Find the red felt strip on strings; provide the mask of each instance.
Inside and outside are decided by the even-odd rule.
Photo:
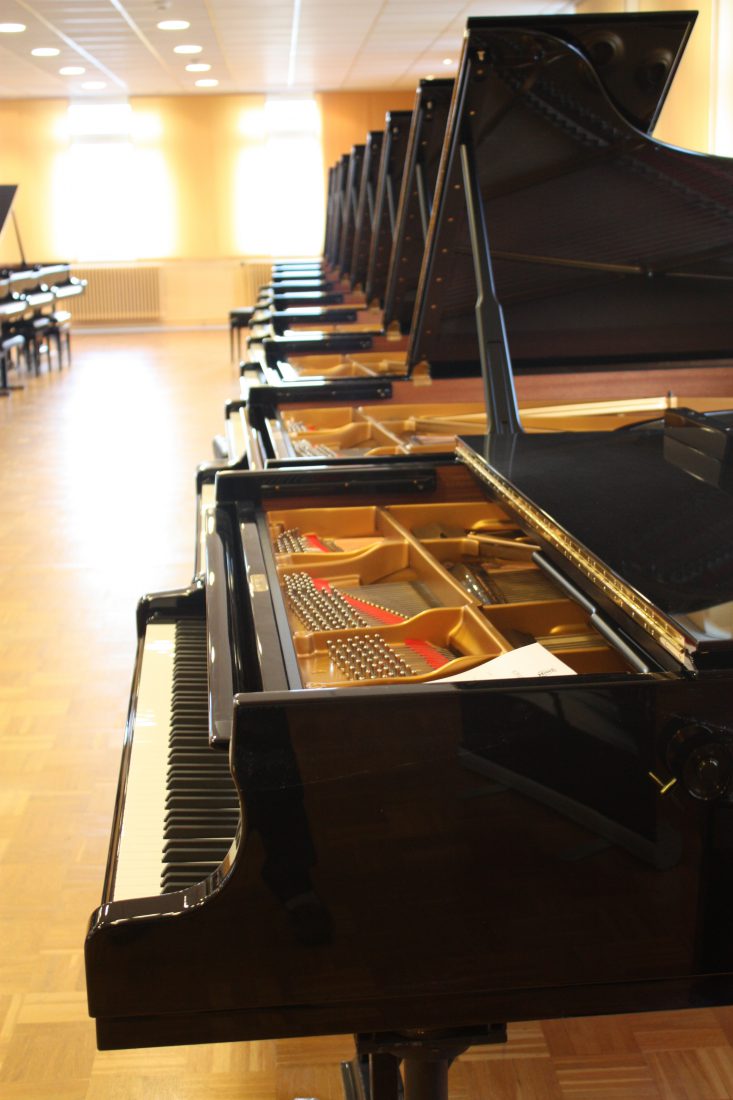
[[[308,547],[318,551],[329,553],[329,549],[315,534],[307,534],[305,537]]]
[[[354,609],[384,625],[392,625],[404,622],[407,616],[378,607],[367,601],[361,600],[357,597],[342,592],[341,594],[346,602]],[[313,578],[313,583],[317,590],[327,592],[332,591],[332,586],[327,580]]]
[[[405,639],[404,644],[425,661],[432,669],[437,669],[447,664],[450,659],[442,654],[433,646],[429,643],[418,639]]]
[[[360,600],[356,597],[343,593],[345,599],[349,604],[353,608],[385,625],[390,625],[405,622],[406,616],[378,607],[368,602]]]

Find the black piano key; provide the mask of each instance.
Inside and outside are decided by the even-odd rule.
[[[218,866],[220,861],[209,861],[207,862],[187,863],[169,867],[163,872],[162,879],[163,890],[178,890],[199,882],[213,872]]]
[[[225,856],[231,845],[211,842],[207,844],[201,843],[193,847],[184,843],[166,846],[164,850],[166,861],[170,867],[175,863],[208,862],[214,862],[219,863]]]
[[[207,836],[217,838],[228,847],[231,842],[232,822],[220,823],[219,827],[214,823],[190,822],[182,821],[174,824],[170,836],[165,842],[164,852],[169,844],[173,846],[171,850],[177,845],[192,842],[197,842]],[[236,825],[233,829],[236,833]]]

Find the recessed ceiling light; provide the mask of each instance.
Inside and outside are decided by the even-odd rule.
[[[182,44],[174,47],[174,52],[181,54],[197,54],[202,52],[203,47],[199,45],[189,44]]]
[[[449,66],[453,64],[453,59],[449,58],[444,58],[442,64],[443,62],[443,65]]]
[[[86,71],[84,67],[71,65],[72,66],[65,66],[59,69],[59,74],[66,76],[74,76],[83,75]]]
[[[54,57],[59,55],[60,51],[58,48],[52,47],[38,47],[31,50],[31,55],[37,57]]]
[[[163,20],[157,24],[157,28],[161,30],[168,31],[187,30],[190,26],[190,22],[183,20],[170,19],[172,20]]]
[[[85,90],[100,90],[106,88],[107,86],[106,82],[93,80],[94,81],[87,81],[82,83],[81,87]]]
[[[198,87],[213,87],[218,86],[219,82],[218,79],[210,78],[203,79],[195,80],[195,85]]]
[[[206,72],[210,70],[212,66],[208,63],[202,62],[194,62],[186,65],[185,68],[187,72]]]
[[[11,34],[24,32],[26,29],[26,25],[19,23],[11,23],[0,23],[0,33],[4,33]]]
[[[429,74],[424,78],[427,80],[434,80],[435,78],[434,74]]]

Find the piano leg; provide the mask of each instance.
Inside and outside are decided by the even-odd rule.
[[[506,1042],[506,1024],[491,1024],[432,1032],[428,1031],[396,1033],[368,1033],[355,1036],[356,1054],[352,1062],[341,1064],[345,1100],[448,1100],[448,1074],[451,1063],[471,1046],[496,1044]],[[403,1071],[400,1079],[400,1062]]]
[[[381,1052],[366,1054],[358,1052],[360,1036],[356,1036],[357,1052],[352,1062],[344,1062],[341,1066],[344,1100],[402,1100],[402,1083],[400,1073],[400,1059],[393,1054]]]

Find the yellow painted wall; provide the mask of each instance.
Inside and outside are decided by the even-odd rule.
[[[411,109],[415,99],[414,91],[401,92],[334,92],[320,93],[316,98],[320,105],[322,117],[322,136],[325,168],[330,167],[343,153],[348,152],[354,144],[363,143],[368,130],[383,130],[386,111]]]
[[[57,259],[52,246],[52,188],[55,157],[61,145],[58,135],[58,128],[65,115],[67,105],[65,101],[49,100],[0,100],[0,183],[20,183],[13,207],[21,234],[26,256],[38,260]],[[0,262],[15,263],[20,259],[12,226],[9,221],[0,240]]]
[[[713,74],[715,69],[714,16],[714,0],[697,0],[692,4],[687,0],[640,0],[639,9],[645,11],[698,10],[698,17],[655,131],[655,137],[684,148],[706,152],[711,150],[713,138],[711,123],[713,115]]]
[[[717,94],[714,109],[713,127],[716,153],[727,156],[733,156],[733,0],[717,0],[716,23],[713,33],[717,46],[717,67],[716,72]]]
[[[175,191],[177,238],[172,251],[173,258],[218,258],[235,255],[233,223],[235,163],[243,138],[239,124],[244,111],[262,108],[265,96],[182,96],[178,97],[139,97],[131,100],[133,111],[159,120],[162,132],[158,144],[168,168]]]
[[[240,124],[244,113],[262,108],[265,96],[228,96],[137,97],[130,101],[142,136],[135,137],[135,144],[160,151],[167,170],[174,213],[174,240],[166,259],[216,259],[235,256],[236,161],[248,139]],[[68,103],[64,100],[0,100],[0,182],[20,184],[14,207],[28,258],[60,259],[53,233],[53,184],[57,161],[67,144],[62,132]],[[368,130],[382,128],[386,110],[410,108],[414,99],[413,92],[389,93],[327,93],[319,96],[323,128],[324,169],[356,142],[363,141]],[[20,258],[10,225],[0,241],[0,262],[15,262]],[[109,217],[119,216],[112,208]]]

